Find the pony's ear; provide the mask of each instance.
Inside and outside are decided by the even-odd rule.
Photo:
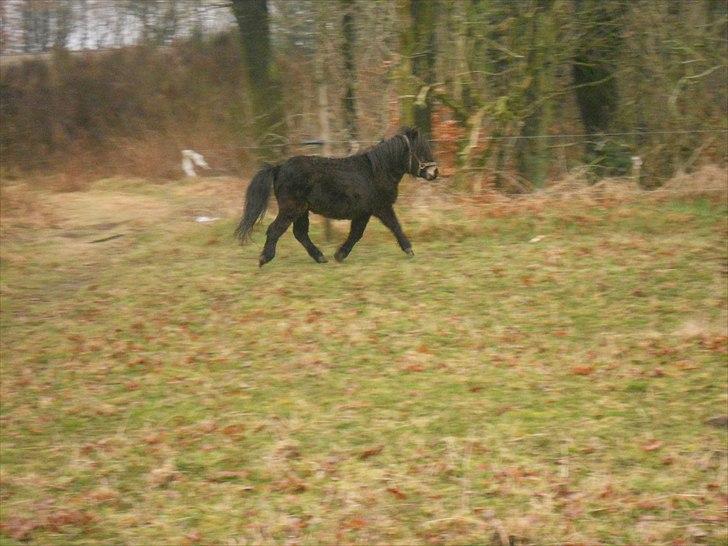
[[[412,139],[412,140],[416,140],[418,138],[419,134],[419,130],[416,128],[409,128],[406,132],[408,137]]]

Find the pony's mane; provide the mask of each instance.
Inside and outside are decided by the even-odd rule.
[[[407,136],[402,132],[371,147],[360,154],[365,156],[369,161],[376,176],[380,176],[392,173],[395,168],[400,169],[407,160],[409,149],[404,139]],[[414,147],[414,142],[409,144]]]

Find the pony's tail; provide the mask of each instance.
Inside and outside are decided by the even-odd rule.
[[[235,231],[235,235],[241,243],[247,240],[254,225],[263,218],[267,209],[268,203],[273,187],[273,183],[278,172],[279,166],[267,165],[256,174],[247,188],[243,215]]]

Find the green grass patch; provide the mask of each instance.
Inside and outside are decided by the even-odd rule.
[[[261,230],[250,247],[232,244],[233,217],[208,225],[196,224],[181,212],[192,200],[168,186],[103,181],[87,197],[159,200],[171,208],[159,221],[134,222],[121,239],[98,244],[63,238],[52,228],[14,232],[2,242],[2,451],[2,543],[76,544],[500,544],[502,535],[522,544],[685,544],[695,540],[717,544],[725,540],[726,429],[705,424],[709,418],[726,413],[726,276],[725,207],[706,200],[591,207],[575,203],[491,218],[485,205],[480,215],[434,210],[428,219],[401,205],[402,222],[413,241],[416,258],[406,259],[384,228],[373,222],[345,264],[314,264],[289,232],[280,241],[276,259],[260,271],[257,267]],[[312,239],[324,241],[319,223],[313,222]],[[332,257],[336,243],[320,245]]]

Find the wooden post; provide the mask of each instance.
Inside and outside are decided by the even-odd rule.
[[[316,57],[315,66],[315,74],[318,90],[318,111],[320,135],[320,139],[322,143],[322,155],[326,157],[331,157],[332,153],[331,144],[331,132],[329,118],[329,110],[328,87],[325,75],[325,52],[323,49],[324,45],[320,42]],[[331,241],[332,231],[331,221],[327,218],[324,218],[324,227],[325,239]]]

